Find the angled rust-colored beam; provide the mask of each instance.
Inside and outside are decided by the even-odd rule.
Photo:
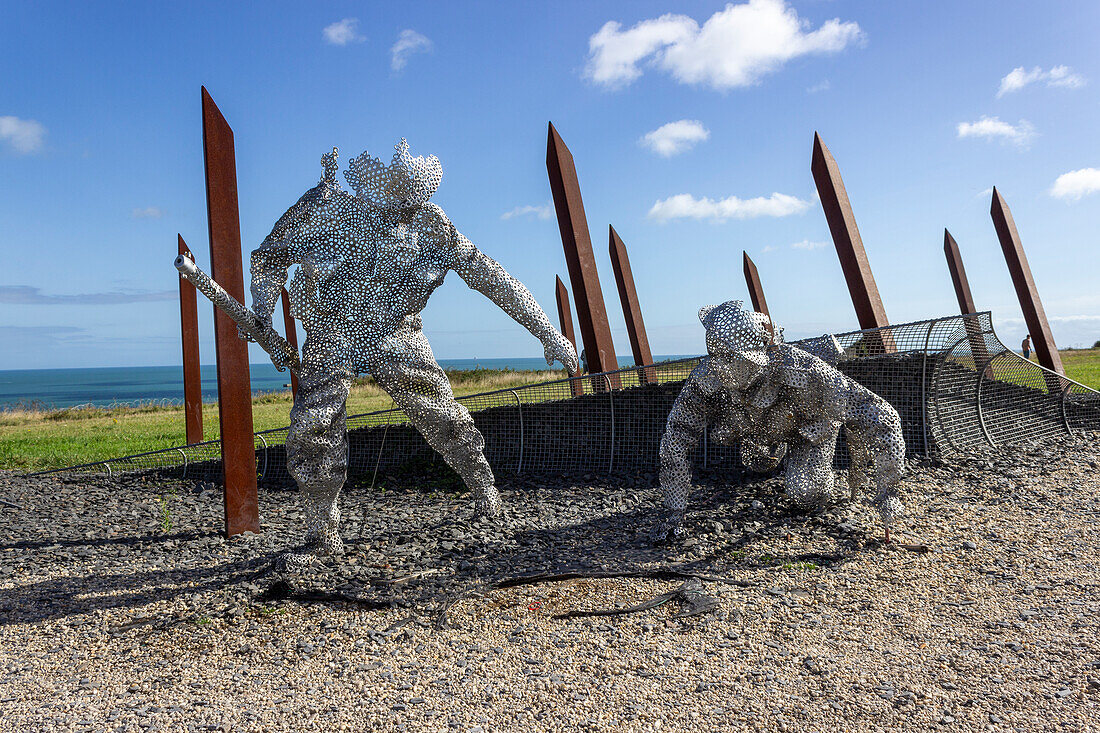
[[[767,315],[770,320],[770,315],[756,266],[748,255],[743,249],[743,268],[747,286],[754,311]]]
[[[232,536],[246,531],[259,532],[256,462],[253,432],[252,399],[247,344],[238,337],[236,324],[226,315],[214,308],[220,435],[223,458],[225,529],[227,535]],[[204,86],[202,92],[203,141],[212,278],[233,297],[244,304],[245,300],[233,132]]]
[[[837,163],[819,136],[815,131],[811,168],[815,182],[861,329],[868,329],[886,327],[889,323],[866,254],[858,229],[854,215]],[[895,351],[893,339],[888,336],[880,340],[885,351],[890,352]]]
[[[295,353],[299,352],[298,342],[295,323],[290,311],[290,304],[288,292],[285,287],[282,289],[281,298],[284,323],[287,341],[293,349]],[[296,397],[298,390],[298,379],[296,373],[290,372],[292,396]]]
[[[1007,204],[995,186],[992,193],[991,215],[1019,301],[1028,330],[1033,340],[1038,364],[1064,376],[1065,372],[1036,286],[1014,220]],[[1061,391],[1061,386],[1057,378],[1051,378],[1046,381],[1051,391]]]
[[[653,359],[651,352],[626,248],[613,226],[609,226],[609,251],[626,325],[635,365],[638,369],[639,380],[643,384],[656,383],[655,371],[651,366]]]
[[[193,284],[185,278],[179,277],[179,293],[184,386],[184,403],[186,444],[199,443],[203,441],[203,428],[197,299],[197,292]],[[178,234],[178,254],[186,257],[194,261],[194,257],[182,237]]]
[[[571,283],[583,345],[591,372],[615,371],[618,366],[597,271],[573,157],[551,122],[548,126],[547,156],[546,163]],[[620,383],[617,375],[610,375],[611,388],[618,388]]]
[[[558,315],[562,334],[569,340],[576,350],[577,344],[569,301],[569,296],[566,287],[559,276],[555,276],[555,292]],[[578,379],[571,382],[571,386],[574,396],[583,395],[584,390],[582,381]]]
[[[974,314],[977,310],[970,288],[958,245],[949,231],[945,227],[944,234],[944,250],[960,309],[963,315]],[[976,317],[964,318],[964,325],[970,344],[976,368],[987,361],[988,353],[980,325]]]

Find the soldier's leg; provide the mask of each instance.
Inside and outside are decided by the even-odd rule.
[[[800,442],[789,445],[784,480],[786,492],[795,503],[806,508],[820,508],[828,504],[833,495],[834,477],[832,466],[835,444],[835,439],[827,439],[816,445],[806,442]]]
[[[299,387],[291,413],[291,423],[286,443],[288,470],[297,483],[305,498],[307,518],[307,541],[313,543],[304,556],[287,555],[287,565],[310,561],[314,552],[338,553],[344,548],[339,532],[340,511],[337,501],[347,473],[346,403],[352,377],[347,370],[303,365],[299,375]]]
[[[501,503],[492,471],[484,455],[484,438],[477,429],[467,409],[456,401],[446,374],[435,361],[426,339],[420,331],[410,329],[401,334],[400,343],[380,351],[379,356],[372,360],[370,372],[379,384],[394,400],[425,439],[461,477],[474,496],[478,513],[490,516],[499,515]]]

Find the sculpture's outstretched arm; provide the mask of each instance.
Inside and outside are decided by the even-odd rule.
[[[663,540],[682,531],[681,523],[691,485],[691,457],[706,428],[710,408],[704,395],[693,380],[694,374],[684,385],[671,410],[660,445],[660,484],[666,514],[654,532],[654,539]]]
[[[886,540],[890,540],[890,528],[903,508],[897,496],[899,482],[905,470],[905,456],[906,450],[900,417],[895,409],[885,400],[859,385],[854,385],[845,422],[846,432],[851,436],[856,447],[852,457],[854,461],[870,461],[871,466],[860,466],[865,471],[870,470],[876,491],[872,503],[879,512],[886,530]]]
[[[554,328],[546,314],[525,286],[511,275],[497,262],[479,250],[463,236],[455,232],[457,243],[453,269],[470,287],[482,293],[543,343],[548,364],[559,360],[571,376],[578,372],[578,361],[574,348],[567,339]]]

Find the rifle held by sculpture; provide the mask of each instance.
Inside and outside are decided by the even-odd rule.
[[[241,331],[253,340],[271,356],[276,367],[280,371],[285,370],[284,364],[297,376],[300,365],[299,355],[296,350],[269,325],[261,323],[254,313],[230,295],[191,260],[183,255],[175,257],[174,265],[181,275],[190,282],[218,308],[235,322]]]

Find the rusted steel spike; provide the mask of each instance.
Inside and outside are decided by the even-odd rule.
[[[654,362],[650,348],[628,256],[625,246],[613,226],[609,226],[609,251],[635,365],[642,368],[637,371],[642,384],[656,383],[655,371],[650,365]]]
[[[945,227],[944,234],[944,250],[960,309],[963,315],[973,314],[977,312],[957,243]],[[976,367],[988,360],[988,353],[980,325],[976,317],[964,319],[964,325],[970,344]]]
[[[216,341],[219,415],[225,489],[224,493],[225,531],[229,537],[246,531],[259,532],[256,462],[247,343],[238,338],[236,324],[215,307],[215,337]],[[245,303],[233,132],[204,86],[202,92],[203,141],[212,278],[237,300]]]
[[[576,349],[577,344],[573,324],[573,320],[569,302],[569,296],[566,287],[559,276],[555,276],[556,283],[555,290],[557,309],[562,333]],[[584,392],[582,380],[574,380],[571,385],[574,396],[581,396]]]
[[[179,277],[179,293],[184,386],[184,403],[186,444],[199,443],[203,441],[203,428],[197,299],[197,293],[194,285],[184,278]],[[181,235],[178,235],[178,254],[195,261],[193,256]]]
[[[290,311],[290,304],[288,292],[285,287],[282,289],[281,298],[284,323],[287,341],[296,353],[299,352],[297,335],[295,323]],[[297,375],[290,371],[292,396],[296,397],[298,390],[298,380]]]
[[[991,215],[1013,282],[1028,330],[1034,343],[1038,364],[1064,376],[1064,369],[1024,251],[1020,237],[1008,206],[995,186],[992,193]],[[1060,379],[1049,378],[1047,387],[1052,391],[1061,391]]]
[[[811,168],[815,182],[861,329],[881,328],[889,324],[865,251],[837,163],[819,136],[815,131]],[[889,352],[895,351],[893,340],[890,336],[882,340],[884,350]]]
[[[597,271],[573,157],[551,122],[548,126],[547,156],[546,163],[571,283],[581,336],[591,373],[617,370],[617,361]],[[610,375],[611,388],[618,388],[620,383],[617,375]]]
[[[743,268],[747,286],[754,311],[762,313],[770,317],[770,313],[766,301],[756,266],[748,255],[743,249]]]

